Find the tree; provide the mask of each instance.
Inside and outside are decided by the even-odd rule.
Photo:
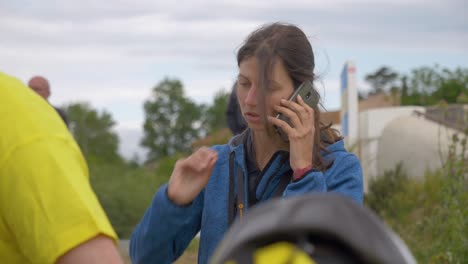
[[[226,112],[230,93],[223,90],[219,90],[216,94],[212,105],[208,107],[204,106],[204,114],[203,121],[205,128],[208,133],[212,133],[224,128],[228,127],[227,126]]]
[[[433,67],[422,67],[414,69],[411,72],[405,79],[406,91],[402,95],[402,105],[432,105],[442,101],[449,103],[456,103],[459,96],[468,92],[468,69],[458,68],[452,71],[452,70],[445,68],[440,68],[437,64]]]
[[[420,101],[419,94],[410,94],[409,88],[408,85],[408,76],[403,76],[401,79],[401,100],[400,98],[401,105],[418,105]]]
[[[153,160],[172,155],[178,152],[184,152],[189,151],[193,140],[198,138],[203,132],[201,128],[201,108],[189,99],[185,97],[182,83],[178,80],[173,80],[166,78],[154,87],[152,93],[151,98],[145,101],[144,106],[145,119],[143,127],[144,131],[144,136],[140,144],[149,150],[147,160]]]
[[[103,111],[100,113],[95,110],[87,103],[74,103],[65,107],[65,110],[69,119],[69,124],[70,130],[81,149],[85,157],[89,160],[111,162],[120,162],[122,160],[118,153],[119,138],[117,134],[112,130],[115,124],[116,124],[109,112]]]
[[[375,94],[383,92],[387,92],[389,91],[396,86],[395,82],[397,81],[399,76],[397,72],[393,71],[390,67],[383,66],[375,72],[367,75],[365,76],[365,80],[371,84],[372,89],[369,94]]]
[[[436,103],[432,101],[431,94],[437,90],[441,83],[441,77],[435,68],[427,67],[428,66],[417,68],[412,70],[409,76],[408,81],[410,95],[413,99],[415,105],[430,105]]]

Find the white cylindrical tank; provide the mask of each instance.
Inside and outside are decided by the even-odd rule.
[[[383,175],[385,170],[393,170],[399,162],[402,162],[403,168],[407,173],[409,177],[422,177],[428,169],[432,171],[441,167],[447,158],[448,148],[452,141],[452,137],[455,133],[459,133],[459,137],[462,138],[462,133],[425,119],[424,117],[410,116],[406,116],[397,118],[388,124],[384,129],[378,143],[378,154],[377,161],[378,175]]]

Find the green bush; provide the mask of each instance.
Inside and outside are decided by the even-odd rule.
[[[395,170],[387,172],[369,183],[369,190],[365,199],[366,205],[372,209],[395,231],[402,237],[420,263],[466,263],[468,259],[468,202],[468,170],[464,153],[466,152],[466,135],[463,141],[455,137],[450,147],[448,159],[442,169],[434,172],[428,172],[422,180],[409,177],[401,170],[401,166],[397,166]]]
[[[380,177],[372,178],[369,183],[369,191],[366,197],[366,202],[367,206],[377,212],[380,216],[385,217],[395,217],[398,213],[400,208],[393,206],[396,204],[390,199],[400,193],[405,191],[406,186],[408,183],[408,178],[405,172],[403,170],[401,162],[393,171],[385,171],[384,175]]]
[[[157,164],[155,168],[155,174],[160,180],[164,182],[168,182],[173,170],[175,164],[177,160],[183,157],[183,154],[180,153],[173,156],[170,156],[162,158]]]
[[[161,164],[161,168],[158,166],[155,170],[143,167],[135,167],[134,165],[120,164],[89,163],[91,184],[97,195],[113,226],[120,238],[128,238],[150,204],[153,197],[160,186],[168,181],[172,169],[170,163],[174,164],[176,160],[167,158]]]

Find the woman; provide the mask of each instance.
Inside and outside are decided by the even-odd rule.
[[[205,264],[233,220],[240,218],[250,207],[276,196],[288,197],[314,192],[337,192],[362,204],[362,171],[357,157],[344,149],[342,138],[331,128],[320,123],[318,106],[309,107],[299,96],[297,103],[286,100],[301,83],[314,80],[314,58],[312,48],[305,34],[294,25],[276,23],[262,27],[251,34],[237,53],[237,58],[239,69],[237,95],[242,113],[249,127],[241,134],[232,138],[228,144],[200,149],[187,158],[177,161],[168,185],[162,186],[155,195],[151,204],[132,235],[130,246],[130,254],[134,263],[170,263],[179,257],[196,234],[201,230],[198,262]],[[288,141],[284,141],[276,132],[274,126],[281,128],[288,136]],[[279,112],[290,118],[292,126],[275,117]]]

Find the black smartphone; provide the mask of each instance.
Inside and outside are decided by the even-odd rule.
[[[307,80],[308,81],[303,82],[293,93],[287,100],[297,102],[297,96],[300,95],[306,104],[312,107],[316,106],[318,103],[319,96],[317,91],[315,90],[313,85],[311,81]],[[283,140],[287,142],[289,141],[288,136],[282,129],[276,126],[274,126],[276,131]],[[287,122],[292,128],[293,126],[289,118],[280,113],[275,117]]]

